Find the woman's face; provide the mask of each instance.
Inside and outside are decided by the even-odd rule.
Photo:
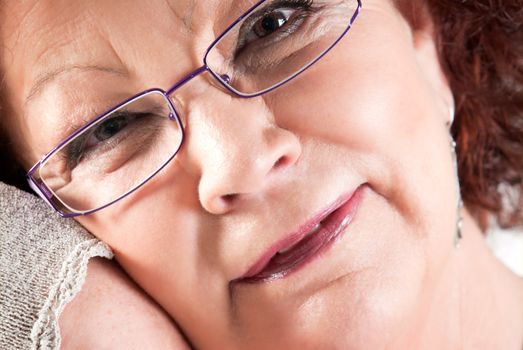
[[[189,83],[177,96],[187,136],[178,157],[138,191],[118,203],[78,221],[114,249],[117,259],[129,274],[174,317],[197,348],[257,349],[278,348],[378,348],[411,344],[422,337],[430,305],[452,247],[456,218],[456,198],[447,122],[452,99],[442,76],[429,30],[413,31],[389,0],[366,0],[353,28],[328,55],[296,79],[273,92],[251,99],[236,98],[215,84],[207,72]],[[102,111],[133,94],[151,87],[167,88],[200,65],[203,54],[214,38],[254,0],[251,1],[159,1],[13,1],[4,5],[2,16],[2,57],[13,139],[23,151],[23,159],[28,167],[65,137],[59,131],[96,111]],[[334,242],[288,273],[266,272],[272,277],[252,284],[238,281],[277,245],[322,213],[357,192],[342,208],[354,205],[349,224]],[[299,260],[299,253],[291,253],[289,260]]]

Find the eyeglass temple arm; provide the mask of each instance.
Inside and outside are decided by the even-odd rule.
[[[44,190],[48,190],[47,189],[44,184],[39,185],[35,182],[34,178],[30,175],[27,176],[27,181],[31,189],[41,198],[54,210],[56,210],[55,206],[52,203],[50,199],[51,199],[52,194],[47,191]]]

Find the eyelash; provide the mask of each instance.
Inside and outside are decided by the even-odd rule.
[[[95,151],[100,148],[98,146],[92,147],[89,149],[85,149],[85,144],[87,140],[96,130],[96,128],[91,132],[89,132],[83,135],[70,144],[66,146],[65,150],[62,154],[67,165],[69,169],[73,169],[78,163],[79,159],[87,155],[92,151]],[[112,147],[106,143],[110,142],[113,148],[123,136],[120,131],[116,136],[100,142],[101,147]],[[128,117],[134,120],[140,117],[143,113],[126,112],[114,116],[113,118]]]
[[[257,21],[269,14],[279,9],[283,8],[300,10],[302,13],[296,18],[290,19],[288,24],[284,25],[283,29],[279,30],[279,35],[284,35],[291,34],[296,27],[296,23],[290,23],[291,21],[295,22],[306,17],[310,13],[315,11],[314,0],[280,0],[252,14],[241,26],[238,40],[235,51],[235,56],[239,55],[250,43],[246,43],[246,39],[247,33],[250,33]],[[273,34],[269,34],[266,38],[274,36]],[[264,37],[259,40],[266,40]],[[292,26],[289,28],[285,27]]]

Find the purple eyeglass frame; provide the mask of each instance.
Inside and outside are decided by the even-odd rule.
[[[346,34],[350,29],[362,9],[362,0],[350,0],[359,3],[346,28],[338,38],[324,51],[309,63],[293,74],[284,80],[259,92],[251,94],[246,94],[237,90],[227,83],[227,77],[214,72],[207,64],[207,58],[209,53],[221,40],[226,35],[241,21],[246,17],[250,15],[261,5],[270,0],[260,0],[242,15],[229,25],[212,43],[207,49],[203,58],[203,65],[190,73],[175,83],[172,87],[165,91],[159,88],[148,89],[134,95],[103,113],[67,137],[45,155],[35,164],[31,168],[26,175],[29,186],[51,207],[63,217],[68,218],[91,214],[107,207],[119,201],[127,196],[137,190],[155,176],[176,156],[185,140],[185,134],[182,122],[170,97],[174,92],[194,78],[205,72],[209,72],[226,90],[235,95],[242,98],[251,98],[260,96],[276,89],[293,79],[312,66],[327,54]],[[177,148],[173,153],[159,168],[137,185],[122,195],[106,204],[92,210],[71,212],[66,211],[54,204],[52,200],[54,196],[53,192],[45,185],[43,181],[37,181],[34,176],[35,172],[51,157],[63,147],[67,143],[92,125],[104,118],[111,113],[125,105],[149,93],[159,93],[163,95],[171,110],[169,118],[179,124],[181,131],[181,137],[180,142]],[[68,208],[58,196],[58,201],[62,203],[63,207]]]

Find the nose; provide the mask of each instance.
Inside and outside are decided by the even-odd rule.
[[[190,163],[199,175],[198,194],[201,205],[207,212],[217,215],[228,213],[246,199],[263,193],[266,188],[285,176],[286,170],[296,163],[302,152],[298,137],[290,131],[278,126],[273,115],[261,97],[248,99],[234,97],[223,91],[206,84],[205,88],[175,98],[178,102],[177,109],[181,105],[186,128],[186,138],[181,162]]]

